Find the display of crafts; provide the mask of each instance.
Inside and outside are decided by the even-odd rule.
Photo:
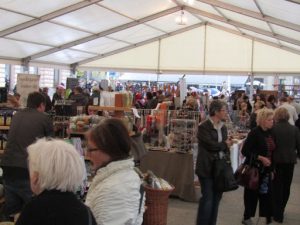
[[[165,191],[169,190],[173,190],[174,188],[170,183],[163,179],[156,176],[153,172],[149,170],[145,173],[143,174],[139,169],[135,167],[135,170],[143,180],[144,185],[149,187],[153,189],[161,190],[165,190]]]
[[[75,116],[70,118],[69,130],[74,131],[81,132],[86,131],[91,127],[95,126],[96,125],[102,120],[106,118],[106,117],[95,115],[90,116],[86,115],[83,115],[79,116]]]

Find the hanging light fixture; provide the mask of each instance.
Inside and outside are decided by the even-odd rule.
[[[186,25],[187,23],[187,19],[185,15],[184,16],[184,12],[185,11],[181,10],[181,14],[175,18],[175,20],[176,24],[181,25]]]
[[[194,0],[183,0],[183,2],[189,4],[189,5],[193,5],[194,4]]]

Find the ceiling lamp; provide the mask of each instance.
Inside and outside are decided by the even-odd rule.
[[[183,0],[183,2],[189,4],[189,5],[193,5],[194,4],[194,0]]]
[[[176,24],[181,25],[186,25],[187,23],[187,19],[185,15],[184,16],[184,12],[185,11],[181,10],[181,14],[175,18],[175,20]]]

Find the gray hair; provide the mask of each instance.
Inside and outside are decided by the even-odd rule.
[[[218,100],[214,100],[210,103],[209,110],[209,116],[215,116],[215,113],[220,111],[225,107],[227,106],[225,102]]]
[[[276,109],[275,112],[274,116],[274,120],[278,122],[279,121],[288,121],[290,117],[290,116],[287,109],[283,107],[280,107]]]
[[[79,154],[73,146],[69,144],[62,140],[54,139],[49,140],[45,139],[40,139],[36,142],[28,147],[29,161],[29,167],[30,173],[34,172],[38,172],[38,185],[41,191],[54,189],[59,190],[63,192],[68,191],[74,192],[82,185],[84,177],[85,171],[84,163]]]

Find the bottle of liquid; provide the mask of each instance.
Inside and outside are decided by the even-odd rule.
[[[269,185],[269,174],[266,174],[265,177],[263,177],[262,181],[259,188],[259,192],[260,194],[264,194],[268,193]]]
[[[4,126],[5,124],[5,118],[3,113],[1,113],[0,116],[0,126]]]

